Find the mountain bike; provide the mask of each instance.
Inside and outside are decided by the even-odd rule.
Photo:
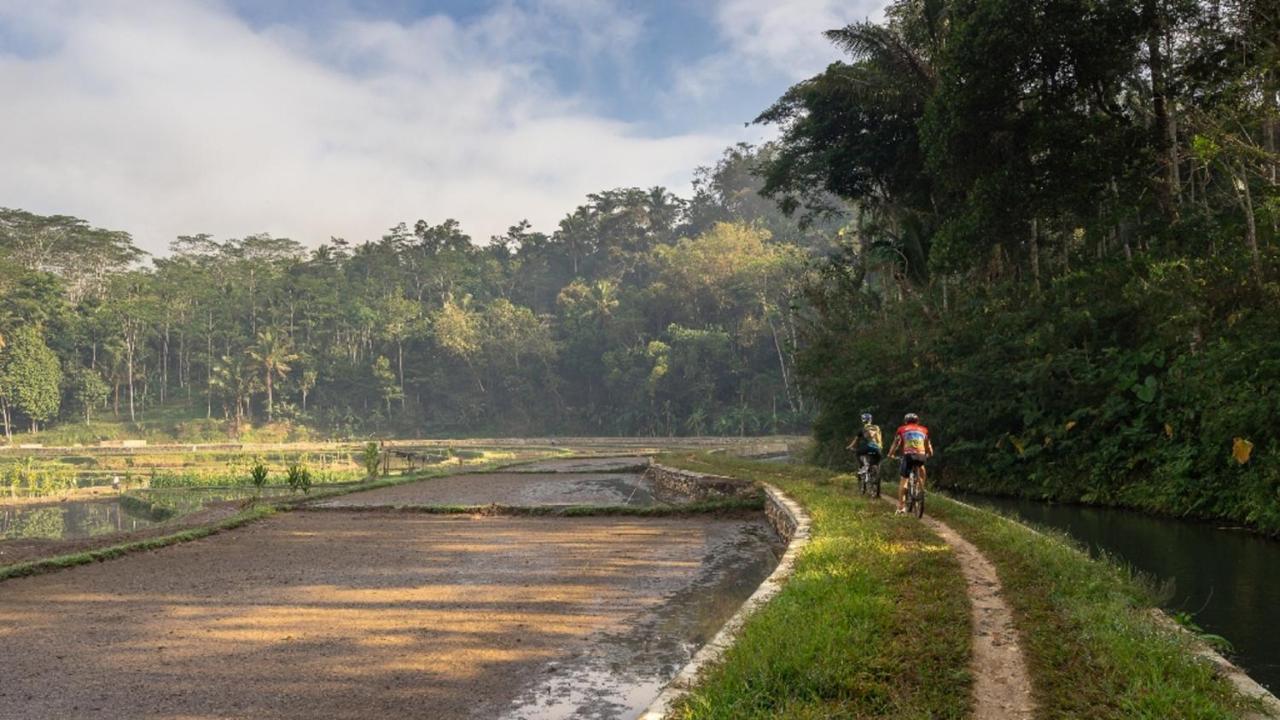
[[[907,514],[914,514],[918,518],[922,518],[924,510],[925,498],[925,490],[919,476],[920,466],[917,465],[912,467],[909,477],[907,490],[906,505]]]
[[[860,491],[862,495],[878,498],[880,495],[880,479],[878,471],[878,466],[873,466],[870,461],[870,457],[866,455],[859,456],[860,464],[857,472],[859,479]]]

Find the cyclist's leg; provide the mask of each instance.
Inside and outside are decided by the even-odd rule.
[[[905,513],[908,485],[910,477],[911,465],[907,455],[903,454],[900,463],[900,479],[898,512]]]

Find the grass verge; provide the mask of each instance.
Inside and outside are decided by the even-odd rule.
[[[1190,637],[1159,626],[1149,613],[1155,602],[1148,585],[1115,562],[1092,559],[1066,536],[1050,532],[1038,532],[998,514],[964,505],[933,494],[928,510],[979,548],[996,567],[1026,653],[1040,719],[1091,718],[1102,720],[1237,718],[1245,708],[1243,699],[1205,662],[1194,657]]]
[[[957,719],[967,717],[971,704],[969,611],[964,582],[955,559],[943,543],[921,524],[893,517],[887,504],[850,496],[834,481],[835,473],[813,467],[752,462],[722,456],[671,454],[659,459],[664,464],[774,484],[804,506],[812,517],[811,540],[799,556],[795,573],[776,597],[749,619],[723,661],[704,674],[696,688],[678,703],[673,718],[844,718],[865,717]]]

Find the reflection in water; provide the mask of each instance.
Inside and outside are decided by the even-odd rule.
[[[116,499],[101,501],[70,501],[49,505],[0,507],[0,540],[23,539],[77,539],[115,532],[132,531],[157,524],[155,520],[145,516],[130,514]]]
[[[1274,621],[1280,604],[1280,542],[1238,530],[1222,529],[1209,525],[1156,517],[1124,510],[1050,504],[1031,500],[956,494],[956,498],[1014,515],[1028,522],[1062,530],[1096,551],[1103,550],[1161,581],[1173,582],[1173,594],[1166,602],[1167,610],[1188,612],[1203,629],[1227,638],[1234,647],[1233,658],[1255,679],[1274,691],[1280,688],[1280,625]]]

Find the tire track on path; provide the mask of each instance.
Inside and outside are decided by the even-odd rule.
[[[927,516],[921,520],[951,547],[961,567],[971,604],[971,628],[973,639],[970,667],[973,677],[974,711],[972,717],[976,720],[1030,719],[1035,717],[1030,677],[1010,609],[1003,599],[1001,583],[994,566],[976,547],[943,522]],[[897,500],[886,495],[881,498],[896,506]]]

